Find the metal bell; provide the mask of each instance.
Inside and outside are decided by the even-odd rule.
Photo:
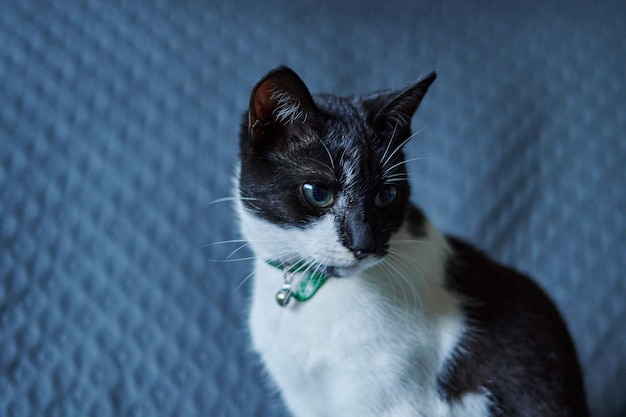
[[[276,301],[279,306],[284,307],[288,304],[291,298],[291,287],[289,284],[285,283],[280,290],[276,293],[275,297]]]

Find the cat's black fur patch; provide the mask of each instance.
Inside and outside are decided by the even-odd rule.
[[[425,228],[426,222],[426,217],[421,209],[413,204],[414,203],[409,203],[407,208],[406,219],[408,229],[412,236],[417,238],[424,237],[426,234]]]
[[[460,240],[448,237],[455,254],[449,259],[447,270],[447,286],[465,301],[463,306],[469,328],[439,377],[440,394],[448,401],[455,401],[468,392],[480,392],[483,388],[487,389],[493,401],[492,412],[493,417],[530,416],[545,416],[582,417],[588,414],[581,372],[574,346],[567,329],[556,308],[540,287],[527,277],[511,269],[494,262],[482,253]]]
[[[382,256],[386,254],[389,239],[402,225],[410,191],[402,148],[410,134],[409,122],[423,95],[434,78],[434,74],[408,88],[398,91],[384,91],[364,97],[339,97],[328,95],[311,95],[297,75],[287,68],[281,67],[265,76],[252,91],[249,111],[243,116],[240,138],[240,192],[244,206],[257,216],[280,226],[304,228],[331,210],[337,219],[339,235],[344,245],[359,257],[371,254]],[[341,195],[345,204],[325,209],[314,207],[307,203],[302,194],[302,186],[307,183],[323,185]],[[396,202],[385,209],[377,209],[373,203],[382,186],[391,182],[397,188]]]

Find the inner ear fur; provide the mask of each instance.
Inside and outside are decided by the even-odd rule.
[[[294,71],[287,67],[281,66],[271,71],[256,84],[252,91],[248,115],[248,129],[253,140],[262,140],[282,129],[306,122],[310,114],[314,112],[316,108],[309,90],[301,79]]]
[[[373,99],[378,103],[384,103],[374,118],[373,124],[376,129],[387,130],[387,129],[398,130],[402,130],[410,128],[411,119],[429,88],[436,78],[436,73],[433,72],[425,77],[403,89],[389,92],[381,93]]]

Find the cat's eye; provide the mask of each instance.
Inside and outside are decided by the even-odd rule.
[[[385,185],[375,197],[375,203],[376,207],[381,208],[387,208],[391,206],[396,200],[398,193],[397,188],[392,185]]]
[[[332,190],[324,186],[316,184],[307,184],[309,183],[303,185],[303,194],[307,202],[313,206],[317,208],[326,208],[330,206],[334,203],[334,194]]]

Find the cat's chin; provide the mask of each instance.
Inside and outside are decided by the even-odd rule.
[[[330,276],[336,278],[346,278],[357,275],[362,272],[368,269],[381,262],[383,258],[371,256],[361,261],[358,261],[351,265],[347,266],[328,266],[326,269],[326,273]]]

